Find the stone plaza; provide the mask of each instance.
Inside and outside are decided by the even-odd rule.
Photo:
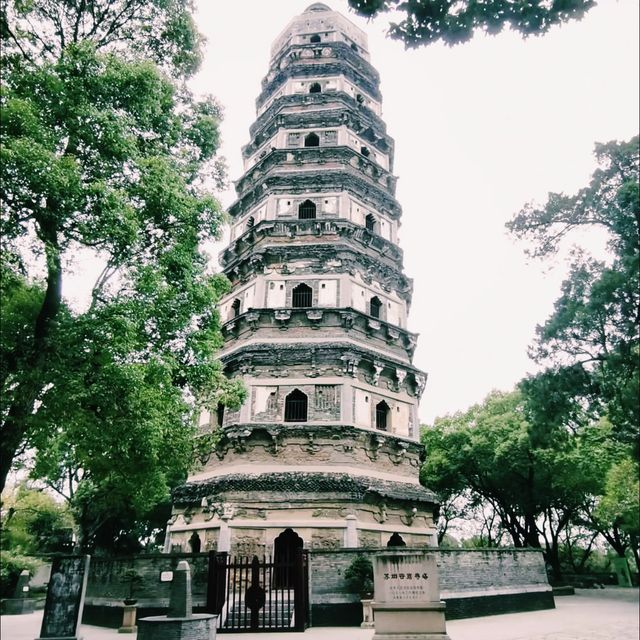
[[[447,622],[447,632],[452,640],[638,640],[640,612],[637,589],[608,587],[604,590],[596,589],[592,590],[576,589],[576,595],[556,598],[556,609],[472,618]],[[242,636],[245,640],[371,640],[374,629],[313,627],[302,633],[249,633]],[[16,616],[5,616],[1,618],[0,636],[4,640],[32,640],[38,635],[42,620],[42,610],[31,614]],[[82,624],[80,636],[85,640],[113,640],[124,637],[115,630]]]

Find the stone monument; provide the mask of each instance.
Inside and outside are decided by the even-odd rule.
[[[58,640],[78,640],[78,630],[81,622],[89,568],[90,555],[57,557],[53,559],[46,599],[42,625],[39,640],[53,639]]]
[[[394,146],[382,116],[379,74],[371,64],[366,33],[323,3],[314,3],[288,24],[272,45],[270,65],[257,100],[257,119],[250,128],[250,142],[243,148],[244,174],[236,183],[237,200],[229,209],[231,224],[230,243],[219,258],[233,289],[219,303],[224,343],[220,356],[226,375],[242,377],[249,394],[240,410],[211,405],[201,413],[201,434],[219,429],[217,445],[201,457],[201,467],[175,493],[170,548],[213,550],[248,556],[265,554],[286,557],[298,548],[333,549],[394,544],[414,546],[435,545],[434,511],[438,508],[434,494],[420,485],[417,477],[424,453],[418,439],[418,405],[427,377],[411,363],[418,337],[406,328],[413,284],[403,271],[403,257],[398,238],[402,210],[395,197]]]
[[[216,624],[217,616],[210,614],[192,614],[191,576],[189,564],[184,560],[179,562],[173,573],[170,596],[169,608],[166,616],[153,616],[142,618],[138,621],[138,640],[214,640],[216,633]]]
[[[33,600],[29,598],[30,590],[29,584],[30,580],[30,576],[29,571],[25,569],[19,575],[13,598],[4,599],[2,602],[2,614],[7,615],[12,615],[28,613],[32,613],[34,610]]]
[[[445,622],[445,603],[440,600],[439,581],[436,553],[427,551],[399,551],[376,553],[374,568],[374,600],[372,604],[375,632],[372,640],[448,640]]]

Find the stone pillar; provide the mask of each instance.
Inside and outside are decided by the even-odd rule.
[[[217,548],[217,552],[229,552],[231,547],[231,538],[229,526],[227,520],[222,520],[220,524],[219,534]]]
[[[192,605],[191,582],[190,568],[187,562],[183,560],[179,562],[173,576],[173,579],[171,584],[170,601],[167,617],[174,618],[187,618],[192,616]]]
[[[138,631],[137,640],[214,640],[216,633],[216,615],[206,614],[192,614],[191,578],[189,564],[185,561],[180,561],[173,573],[168,614],[164,616],[154,616],[141,618],[138,623]]]
[[[348,515],[346,518],[346,529],[345,544],[345,548],[356,548],[359,546],[358,541],[357,518],[353,515]]]

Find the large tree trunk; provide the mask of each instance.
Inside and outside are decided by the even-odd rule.
[[[34,410],[35,404],[46,383],[46,370],[50,348],[51,331],[61,306],[62,273],[60,251],[57,242],[57,234],[54,228],[46,232],[42,230],[42,236],[46,237],[45,243],[48,272],[47,277],[47,287],[41,308],[36,319],[31,344],[21,345],[27,357],[21,358],[21,366],[27,374],[11,393],[13,400],[1,428],[0,447],[0,494],[4,489],[8,475],[12,467],[15,456],[23,445],[28,432],[28,421]]]

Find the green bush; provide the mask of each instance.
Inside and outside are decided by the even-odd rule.
[[[28,569],[32,577],[41,564],[41,562],[35,558],[11,551],[3,551],[0,555],[0,596],[4,598],[9,598],[13,597],[15,588],[20,574],[24,569]]]
[[[345,581],[350,592],[356,594],[361,598],[371,597],[374,591],[373,572],[373,567],[371,561],[364,556],[359,555],[354,558],[345,572]]]

